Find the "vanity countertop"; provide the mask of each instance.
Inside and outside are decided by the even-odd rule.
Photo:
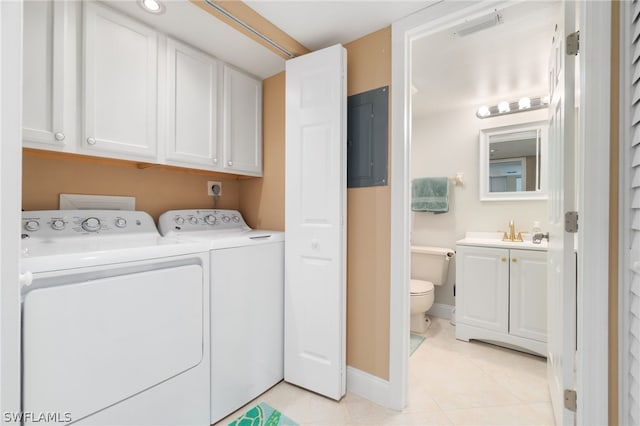
[[[464,239],[456,241],[456,245],[485,247],[506,248],[523,249],[528,250],[547,251],[547,241],[543,240],[540,244],[534,244],[531,239],[531,234],[527,233],[523,233],[522,236],[524,241],[520,242],[503,241],[503,232],[467,232]]]

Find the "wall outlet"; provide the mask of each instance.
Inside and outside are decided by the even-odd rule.
[[[208,181],[207,184],[207,194],[211,196],[221,196],[222,194],[222,183],[218,181]]]

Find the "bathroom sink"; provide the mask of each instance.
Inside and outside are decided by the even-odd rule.
[[[459,245],[476,246],[488,247],[509,248],[536,250],[547,250],[547,241],[543,240],[540,244],[533,244],[530,233],[523,233],[522,236],[524,241],[519,242],[515,241],[503,241],[503,232],[466,232],[464,238],[455,243]]]

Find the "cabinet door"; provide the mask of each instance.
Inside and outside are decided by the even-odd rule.
[[[508,332],[509,274],[509,249],[457,246],[456,275],[456,313],[458,322],[500,332]]]
[[[262,87],[261,82],[229,67],[224,66],[224,169],[228,172],[258,176],[262,175]]]
[[[84,135],[82,148],[86,153],[134,160],[140,158],[154,161],[156,157],[157,87],[157,36],[154,30],[120,14],[88,1],[85,5],[84,28]]]
[[[44,149],[64,150],[66,142],[73,139],[72,123],[69,127],[68,111],[65,107],[65,87],[64,78],[66,69],[65,28],[67,24],[67,13],[68,3],[60,1],[25,1],[24,6],[24,18],[23,41],[24,45],[23,68],[23,144],[28,147]]]
[[[219,71],[220,64],[212,58],[180,42],[169,39],[167,43],[167,81],[168,93],[167,142],[166,157],[169,163],[173,161],[202,168],[217,169],[219,160],[217,126]]]
[[[510,323],[509,330],[510,334],[540,341],[546,341],[546,293],[547,259],[546,252],[526,250],[512,250],[510,252],[511,263],[510,270]]]

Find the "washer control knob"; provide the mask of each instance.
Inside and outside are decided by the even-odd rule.
[[[233,222],[238,223],[240,222],[240,218],[236,215],[235,214],[232,218]]]
[[[194,216],[189,217],[189,223],[193,225],[197,225],[198,223],[198,219]]]
[[[127,226],[127,222],[126,219],[121,217],[117,217],[115,220],[115,223],[116,227],[120,228],[124,228]]]
[[[214,225],[216,222],[216,217],[212,214],[206,215],[204,219],[206,223],[210,225]]]
[[[94,217],[90,217],[86,219],[81,223],[81,227],[86,231],[91,232],[95,232],[99,230],[101,226],[100,220],[98,218]]]
[[[65,137],[65,134],[61,132],[56,132],[54,135],[55,140],[60,142],[64,141]]]
[[[174,222],[178,225],[180,225],[184,224],[184,218],[180,216],[178,216],[174,218]]]
[[[227,216],[222,216],[222,218],[223,222],[228,223],[230,222],[230,218]]]
[[[97,142],[95,138],[91,137],[87,138],[87,144],[92,146],[97,144],[95,143]]]
[[[27,220],[24,225],[25,230],[33,232],[39,230],[40,226],[39,222],[36,220]]]
[[[61,219],[56,219],[51,222],[51,228],[54,230],[63,230],[65,227],[65,222]]]

